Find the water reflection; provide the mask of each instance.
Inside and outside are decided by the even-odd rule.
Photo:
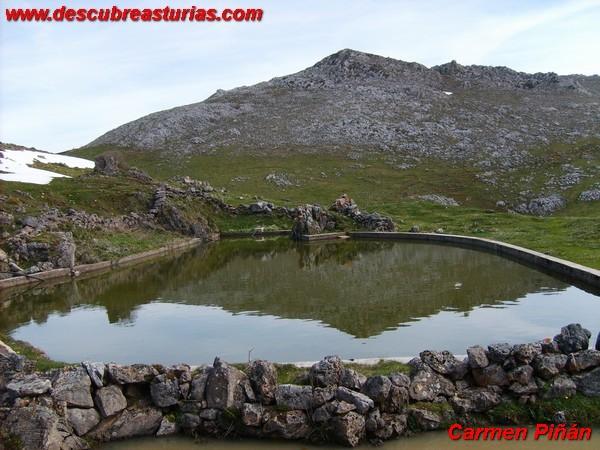
[[[62,285],[36,289],[2,304],[0,329],[38,344],[53,356],[74,357],[93,339],[85,334],[99,333],[105,351],[97,350],[94,356],[115,357],[114,345],[121,339],[122,358],[130,362],[137,356],[165,362],[172,357],[186,356],[185,351],[159,350],[165,342],[176,346],[175,338],[202,348],[188,355],[209,360],[216,353],[244,361],[251,346],[260,348],[261,356],[279,359],[316,359],[326,353],[336,352],[352,357],[410,354],[428,343],[462,352],[466,336],[470,342],[498,335],[502,340],[537,332],[554,332],[555,317],[563,325],[567,316],[585,311],[579,321],[596,311],[600,314],[600,302],[593,296],[542,273],[494,255],[461,248],[418,243],[347,241],[305,245],[292,243],[285,238],[261,241],[229,240],[203,247],[177,257]],[[65,335],[83,334],[78,344],[66,344]],[[137,339],[148,345],[140,352],[133,344]],[[515,323],[526,326],[526,332],[520,329],[513,331]],[[543,310],[552,307],[550,318]],[[66,345],[69,349],[54,349]]]

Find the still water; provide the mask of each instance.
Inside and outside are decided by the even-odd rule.
[[[165,363],[208,363],[217,355],[231,362],[247,361],[248,357],[284,361],[311,361],[331,353],[347,358],[411,356],[424,349],[446,349],[461,355],[469,345],[499,342],[520,343],[552,336],[566,323],[579,322],[597,334],[597,322],[589,319],[600,317],[600,298],[535,270],[496,255],[463,248],[423,243],[360,241],[349,240],[314,244],[298,244],[285,239],[255,240],[226,240],[199,248],[176,257],[65,284],[37,288],[0,303],[0,331],[44,349],[54,359],[72,362],[83,360],[113,361],[121,363],[148,362]]]
[[[594,430],[591,440],[566,442],[562,441],[535,441],[531,438],[525,441],[506,441],[478,442],[450,441],[445,432],[433,432],[421,434],[414,437],[387,442],[381,447],[375,447],[368,445],[359,448],[364,450],[380,448],[387,450],[450,450],[454,449],[467,450],[557,450],[565,448],[572,450],[597,450],[600,446],[600,441],[596,436],[599,430]],[[256,441],[251,440],[237,441],[215,441],[211,440],[196,442],[192,439],[181,437],[173,437],[162,439],[150,438],[130,440],[116,443],[107,444],[101,447],[100,450],[238,450],[251,450],[260,449],[273,450],[277,449],[288,450],[341,450],[343,447],[323,446],[315,446],[302,443],[275,441]]]

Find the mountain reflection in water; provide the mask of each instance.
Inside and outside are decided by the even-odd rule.
[[[153,357],[152,362],[178,362],[187,354],[182,348],[169,355],[135,348],[135,341],[157,349],[176,337],[187,340],[178,346],[193,348],[189,356],[207,363],[215,354],[228,355],[238,361],[246,359],[248,350],[255,347],[260,357],[286,360],[317,359],[325,354],[340,353],[347,357],[410,355],[429,344],[464,353],[463,343],[489,343],[493,336],[507,341],[540,338],[557,331],[570,314],[584,323],[586,318],[600,313],[600,303],[596,297],[542,273],[501,257],[468,249],[430,244],[386,241],[345,241],[314,244],[297,244],[285,239],[259,240],[226,240],[205,246],[175,257],[64,284],[35,289],[1,304],[0,329],[42,347],[53,357],[72,358],[80,355],[110,360],[112,347],[122,338],[123,362],[134,362],[136,357]],[[105,352],[84,349],[84,345],[100,345],[94,341],[104,340]],[[77,343],[70,343],[65,337],[78,333]]]

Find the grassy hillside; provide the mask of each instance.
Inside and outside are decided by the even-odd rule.
[[[546,155],[544,165],[510,172],[492,184],[484,182],[476,176],[477,170],[466,165],[453,165],[437,160],[423,160],[408,168],[402,168],[388,155],[381,154],[357,160],[349,158],[346,153],[331,154],[282,152],[276,157],[257,154],[240,154],[232,150],[225,150],[209,155],[197,155],[168,159],[155,152],[116,149],[109,147],[83,148],[68,153],[77,156],[92,158],[102,153],[116,151],[130,164],[142,168],[155,177],[165,179],[177,174],[209,181],[213,186],[226,187],[224,198],[233,205],[259,198],[290,206],[312,202],[328,205],[343,192],[350,194],[363,210],[374,210],[392,216],[401,231],[418,224],[423,232],[442,228],[446,232],[493,238],[512,243],[600,269],[600,205],[596,202],[577,202],[580,192],[600,181],[600,143],[596,140],[586,140],[570,146],[558,144],[535,150]],[[584,167],[596,176],[585,177],[576,185],[560,192],[568,201],[567,208],[550,217],[535,217],[512,213],[496,206],[496,201],[512,198],[523,190],[539,191],[548,178],[559,177],[565,163]],[[462,206],[446,207],[420,200],[416,195],[441,194],[456,199]],[[270,174],[285,174],[292,186],[279,186],[265,179]],[[238,228],[235,223],[227,223],[229,230]]]

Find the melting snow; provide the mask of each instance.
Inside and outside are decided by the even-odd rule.
[[[68,176],[50,171],[30,167],[29,165],[37,161],[41,163],[53,163],[64,164],[69,167],[76,168],[94,168],[94,162],[89,160],[73,157],[31,150],[4,149],[0,151],[0,180],[25,182],[37,184],[47,184],[54,178]]]
[[[453,92],[447,91],[443,91],[443,93],[449,96],[453,94]]]

